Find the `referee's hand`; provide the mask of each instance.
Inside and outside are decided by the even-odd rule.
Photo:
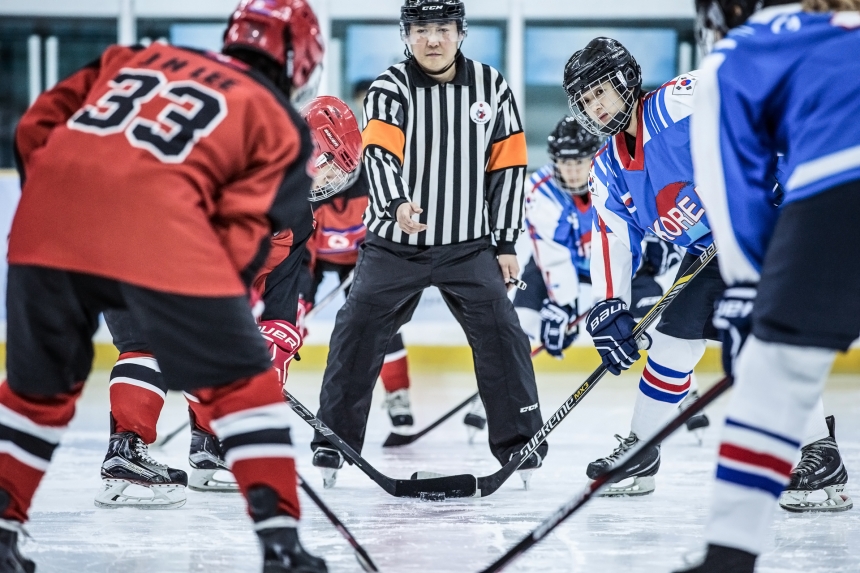
[[[413,202],[406,202],[399,206],[396,213],[396,219],[401,230],[409,235],[418,233],[427,229],[427,225],[418,222],[412,219],[412,215],[422,213],[423,209],[417,204]]]
[[[498,260],[508,292],[509,291],[517,286],[509,281],[518,277],[520,269],[516,255],[502,254],[498,256]]]

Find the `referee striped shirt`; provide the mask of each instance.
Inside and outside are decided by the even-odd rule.
[[[492,67],[466,58],[458,52],[456,76],[449,83],[439,84],[424,73],[410,59],[392,66],[375,80],[365,99],[363,139],[365,168],[371,185],[370,201],[364,220],[369,231],[394,242],[423,246],[452,244],[494,235],[500,253],[514,254],[514,244],[523,227],[524,181],[527,161],[525,136],[513,95],[502,75]],[[426,231],[411,235],[402,232],[394,219],[397,207],[405,201],[414,201],[424,210],[417,219],[428,226]]]

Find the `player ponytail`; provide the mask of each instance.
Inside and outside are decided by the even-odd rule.
[[[809,12],[853,11],[860,11],[860,0],[802,0],[802,7],[804,11]]]

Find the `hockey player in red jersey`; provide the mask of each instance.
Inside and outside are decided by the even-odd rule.
[[[223,447],[224,456],[244,496],[263,548],[264,572],[326,572],[325,562],[303,550],[296,531],[300,512],[286,405],[282,399],[277,375],[249,307],[248,288],[264,258],[272,230],[309,227],[307,162],[312,148],[306,128],[286,97],[311,86],[322,51],[316,17],[304,0],[243,1],[234,12],[225,35],[224,55],[154,44],[144,49],[111,46],[101,57],[41,96],[20,120],[15,140],[23,191],[9,238],[7,381],[0,386],[0,557],[4,571],[31,572],[36,566],[18,553],[17,544],[33,495],[72,416],[93,359],[91,339],[103,309],[125,308],[135,317],[157,360],[167,387],[193,395]],[[117,443],[124,457],[139,462],[164,491],[184,484],[185,476],[152,462],[140,437]]]

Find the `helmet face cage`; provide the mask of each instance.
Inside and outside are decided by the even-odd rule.
[[[727,35],[730,29],[740,26],[754,13],[761,9],[764,4],[764,0],[696,0],[696,10],[697,14],[695,30],[697,42],[704,56],[709,54],[712,50],[715,43]]]
[[[562,160],[565,158],[557,159],[554,158],[553,163],[553,177],[557,185],[570,194],[580,196],[587,194],[589,190],[587,177],[583,185],[573,187],[568,185],[561,173],[558,166],[558,161]],[[575,158],[581,160],[586,158]]]
[[[338,193],[347,187],[351,179],[354,183],[354,178],[351,178],[351,174],[344,171],[338,165],[333,154],[326,152],[319,155],[314,163],[315,173],[314,182],[309,197],[309,201],[314,202],[322,201]]]
[[[639,85],[631,86],[620,69],[615,69],[585,86],[582,90],[569,94],[568,98],[570,110],[573,116],[587,131],[595,135],[605,135],[612,136],[626,129],[630,122],[634,109],[634,104],[639,94]],[[596,104],[601,114],[609,114],[609,118],[602,121],[591,116],[588,111]]]

